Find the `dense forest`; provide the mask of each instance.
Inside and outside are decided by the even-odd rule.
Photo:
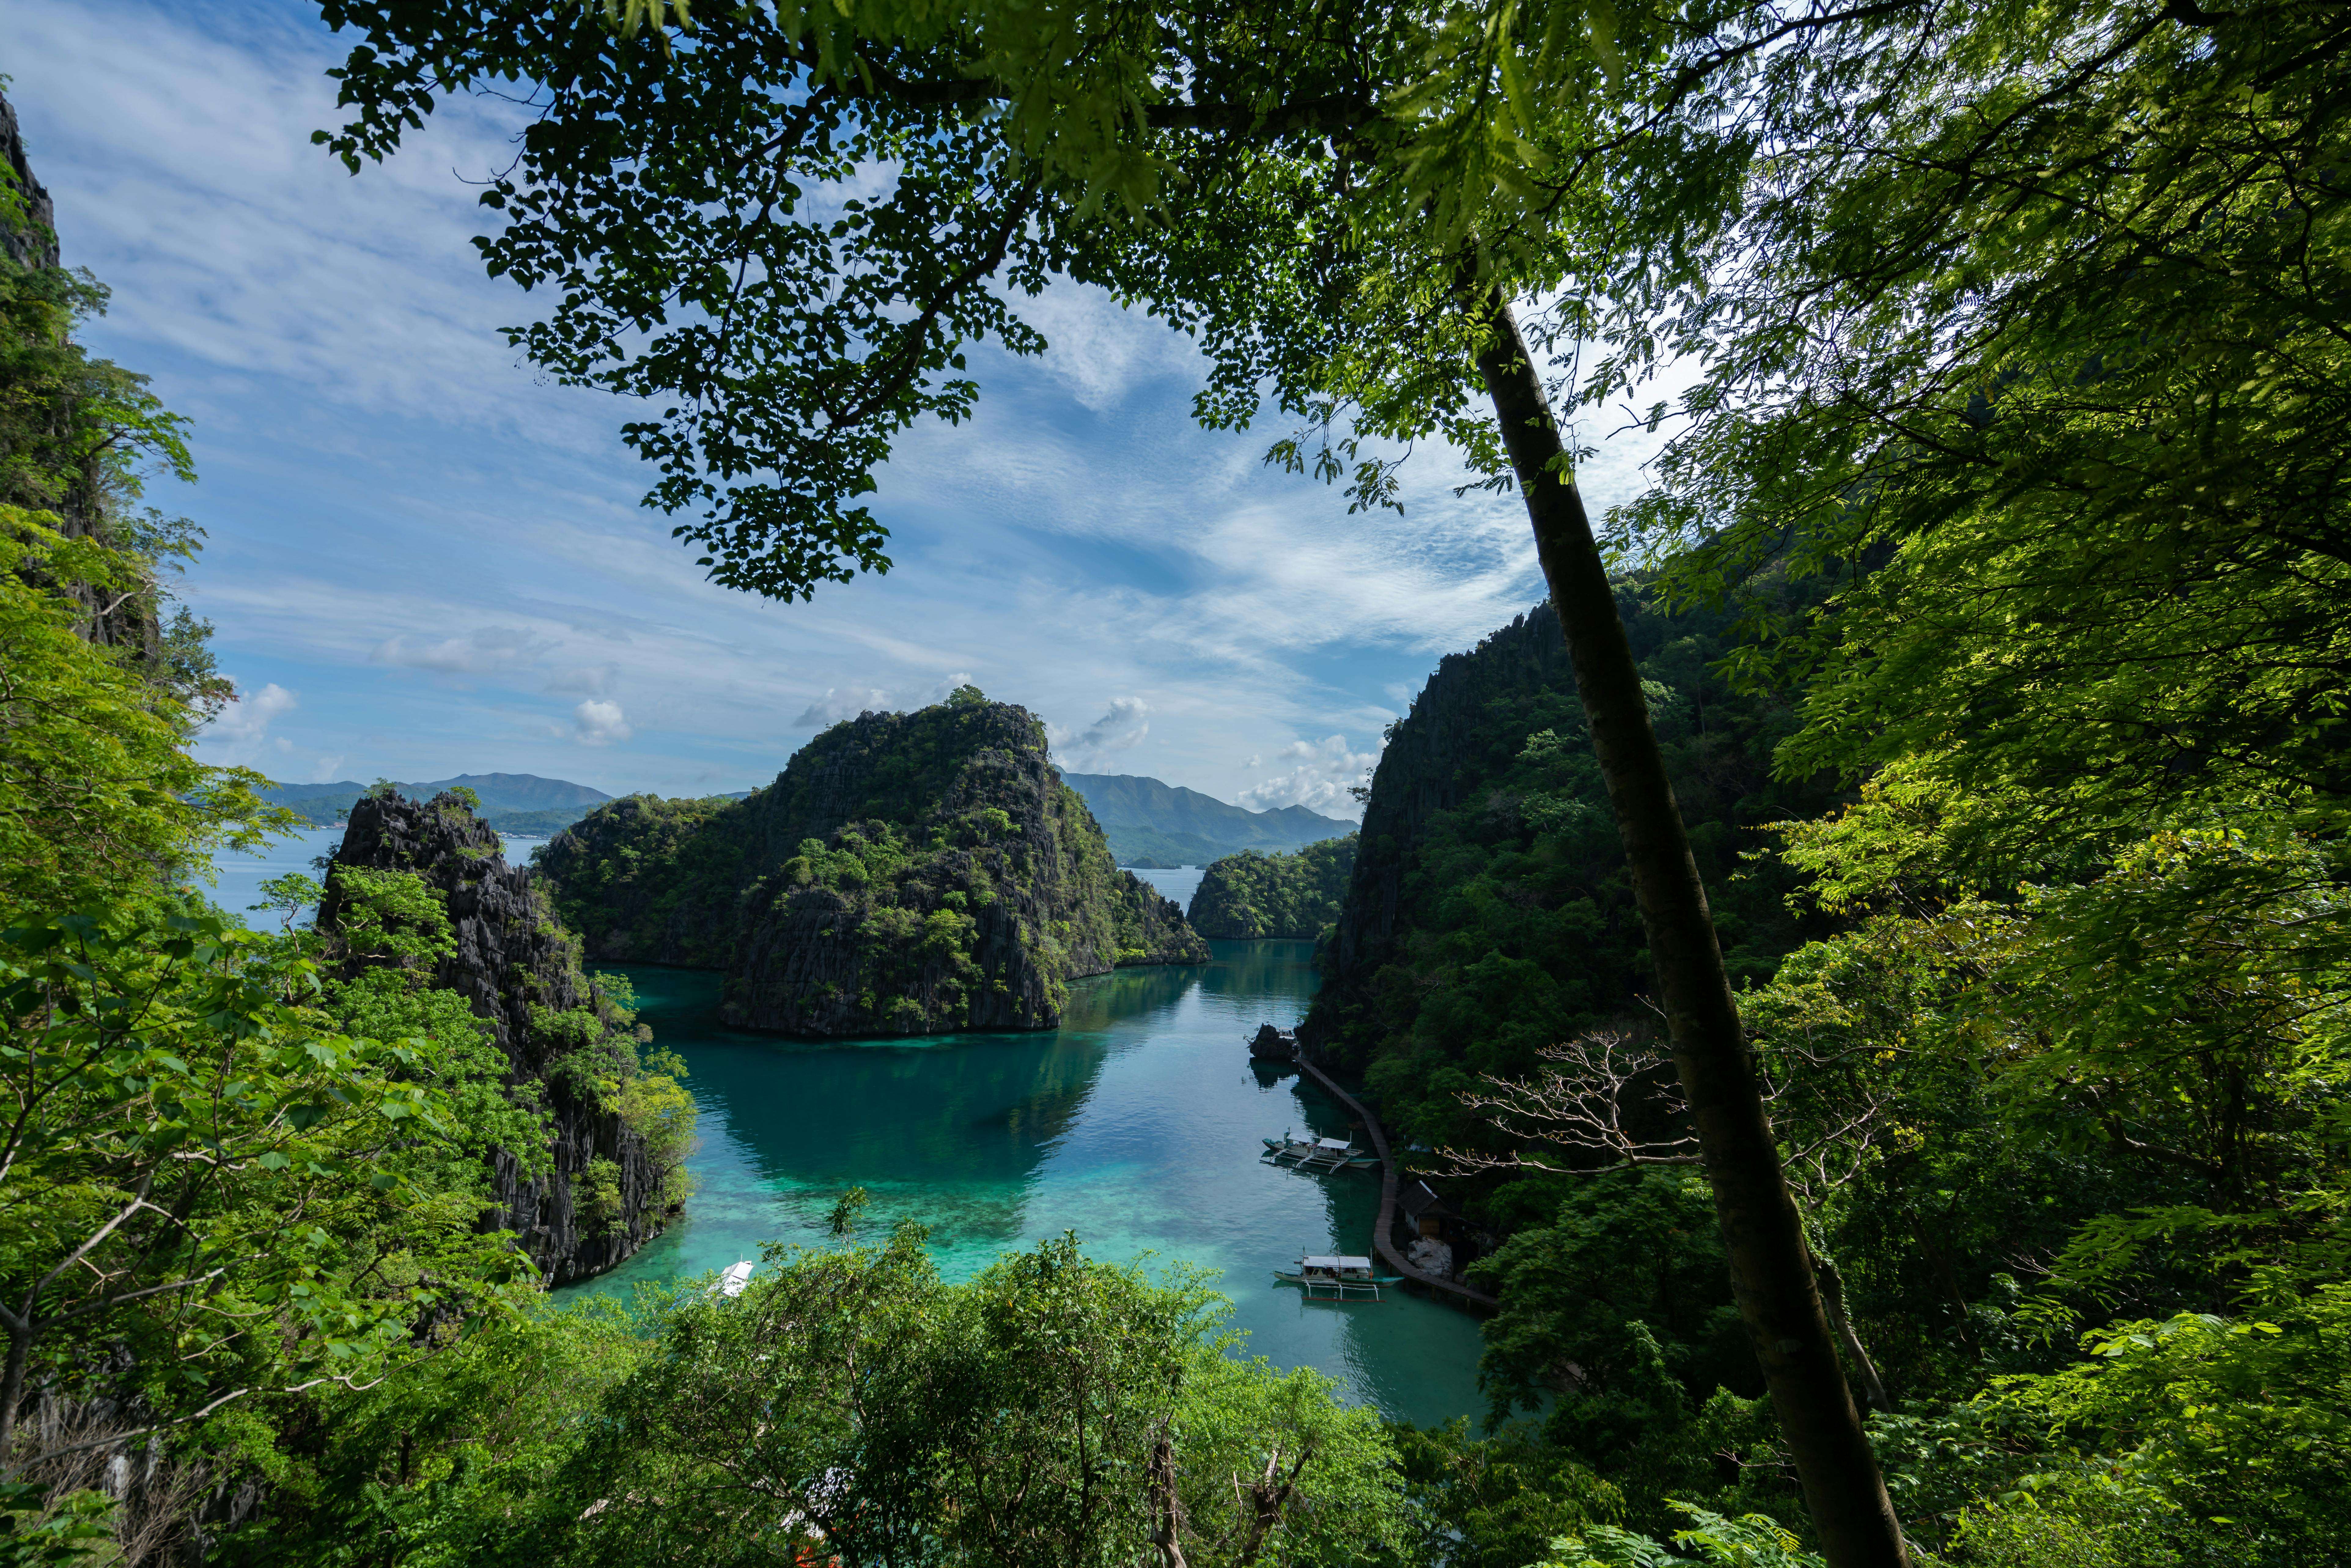
[[[321,0],[351,41],[325,148],[361,172],[458,93],[524,99],[533,123],[482,194],[488,269],[537,290],[514,345],[551,376],[622,394],[661,507],[718,584],[789,601],[891,563],[866,496],[902,431],[973,413],[967,344],[1043,350],[1015,307],[1056,279],[1095,284],[1188,331],[1206,357],[1205,424],[1284,424],[1267,455],[1373,507],[1403,505],[1408,453],[1448,443],[1476,486],[1524,506],[1550,604],[1439,667],[1373,781],[1308,1050],[1362,1082],[1482,1238],[1485,1420],[1415,1431],[1343,1405],[1328,1380],[1229,1354],[1217,1299],[1189,1276],[1104,1266],[1064,1238],[944,1284],[912,1227],[867,1237],[849,1193],[822,1247],[777,1251],[738,1297],[693,1284],[608,1308],[554,1310],[542,1284],[631,1247],[677,1204],[686,1096],[590,957],[636,907],[603,883],[542,907],[460,797],[382,800],[273,933],[228,922],[195,885],[208,854],[287,828],[255,774],[201,763],[192,742],[233,694],[171,586],[204,536],[144,505],[145,477],[192,471],[185,423],[76,338],[104,290],[64,265],[10,117],[0,282],[0,1563],[1411,1564],[1431,1567],[2321,1568],[2351,1554],[2351,14],[2318,0],[1985,8],[1946,3],[1150,8],[525,6]],[[1579,424],[1625,410],[1668,438],[1637,500],[1594,519],[1575,484]],[[726,806],[605,807],[641,855],[684,866]],[[837,896],[872,862],[820,838],[804,869]]]
[[[1315,939],[1337,919],[1355,855],[1355,835],[1349,834],[1304,846],[1293,852],[1267,854],[1247,851],[1213,861],[1207,868],[1187,910],[1190,922],[1205,936],[1238,939]]]

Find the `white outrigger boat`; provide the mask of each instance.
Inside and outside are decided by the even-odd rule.
[[[1265,1157],[1271,1163],[1296,1169],[1331,1171],[1345,1168],[1367,1168],[1380,1165],[1376,1155],[1356,1149],[1350,1140],[1329,1138],[1293,1139],[1286,1135],[1280,1139],[1268,1137],[1261,1140],[1269,1152]]]
[[[1309,1299],[1381,1301],[1381,1288],[1403,1283],[1403,1275],[1377,1273],[1369,1256],[1303,1256],[1292,1270],[1275,1270],[1277,1280],[1301,1286]]]

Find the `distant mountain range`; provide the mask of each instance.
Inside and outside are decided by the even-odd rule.
[[[1280,853],[1353,831],[1356,825],[1297,806],[1259,812],[1146,777],[1073,774],[1062,777],[1087,801],[1120,865],[1147,867],[1202,866],[1244,850]],[[483,817],[502,832],[550,836],[581,819],[592,807],[615,798],[589,785],[525,774],[490,773],[393,785],[403,796],[423,800],[449,788],[470,788],[478,799]],[[371,786],[354,780],[277,786],[260,793],[272,803],[286,805],[317,826],[339,822]]]
[[[1186,788],[1174,787],[1148,777],[1064,773],[1063,779],[1087,801],[1120,865],[1145,867],[1205,866],[1220,858],[1249,849],[1267,853],[1284,852],[1356,831],[1355,823],[1322,815],[1300,805],[1255,812]]]
[[[614,798],[602,791],[569,781],[528,775],[493,773],[421,782],[396,782],[394,786],[402,795],[424,800],[446,789],[464,787],[475,792],[485,819],[502,831],[527,834],[550,834],[570,825],[595,805]],[[370,785],[347,780],[329,783],[282,785],[259,792],[269,802],[287,806],[316,825],[328,825],[343,819]]]

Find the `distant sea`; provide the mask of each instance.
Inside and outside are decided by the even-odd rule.
[[[1134,875],[1155,888],[1188,912],[1191,900],[1204,876],[1204,868],[1185,867],[1173,869],[1130,868]]]

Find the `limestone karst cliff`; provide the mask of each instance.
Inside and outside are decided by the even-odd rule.
[[[1491,1133],[1462,1106],[1456,1075],[1463,1069],[1506,1075],[1533,1072],[1541,1049],[1592,1028],[1644,1028],[1653,974],[1611,805],[1600,776],[1557,615],[1542,603],[1463,653],[1447,655],[1389,737],[1374,778],[1341,914],[1317,957],[1323,982],[1299,1037],[1317,1061],[1365,1075],[1393,1134],[1457,1147]],[[1770,854],[1772,823],[1814,816],[1833,803],[1834,780],[1775,778],[1773,747],[1794,726],[1792,692],[1762,686],[1733,687],[1723,670],[1739,634],[1736,606],[1671,608],[1631,579],[1617,585],[1618,603],[1731,974],[1762,981],[1809,929],[1788,902],[1793,873]],[[1802,593],[1774,580],[1771,592]]]
[[[1206,962],[1209,954],[1176,905],[1114,863],[1093,817],[1050,764],[1043,725],[1030,714],[965,688],[946,703],[914,713],[867,714],[825,731],[799,752],[774,783],[740,801],[628,799],[604,805],[550,843],[538,859],[559,909],[597,961],[673,963],[726,972],[724,1016],[736,1026],[822,1037],[1054,1027],[1061,1018],[1068,981],[1123,965]]]
[[[670,1178],[609,1087],[613,1061],[633,1062],[632,1043],[613,1039],[621,1022],[580,967],[578,943],[559,924],[531,873],[505,862],[498,835],[455,795],[444,792],[423,803],[390,794],[358,800],[329,874],[318,926],[332,941],[344,910],[346,888],[335,873],[346,868],[413,872],[441,898],[455,947],[434,966],[430,984],[460,994],[491,1028],[510,1065],[512,1083],[537,1098],[545,1113],[552,1164],[501,1151],[494,1158],[492,1193],[497,1207],[484,1228],[513,1230],[549,1285],[561,1285],[615,1267],[664,1228]],[[591,1061],[595,1071],[565,1071]]]

